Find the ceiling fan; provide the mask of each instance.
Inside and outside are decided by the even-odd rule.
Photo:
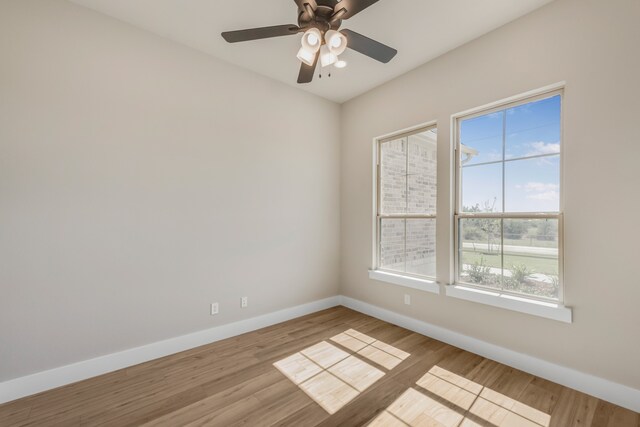
[[[310,83],[319,60],[323,68],[332,65],[343,67],[347,64],[343,61],[339,61],[338,57],[347,47],[386,64],[397,54],[397,50],[369,38],[356,32],[346,29],[339,31],[342,21],[351,17],[377,2],[379,0],[294,0],[298,8],[298,25],[281,25],[233,31],[223,32],[222,36],[227,42],[232,43],[297,34],[303,32],[302,45],[296,57],[302,62],[298,77],[297,83]]]

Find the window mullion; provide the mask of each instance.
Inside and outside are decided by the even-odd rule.
[[[409,171],[408,169],[409,165],[409,141],[408,136],[404,138],[406,146],[405,159],[405,214],[409,213],[409,185],[408,187]],[[407,257],[408,259],[407,250],[407,220],[405,217],[404,222],[404,272],[408,271],[407,270]]]
[[[506,199],[505,195],[506,191],[506,162],[505,164],[506,156],[506,110],[503,110],[502,115],[502,160],[502,201],[501,205],[503,215],[506,211]],[[504,290],[504,251],[504,217],[502,217],[500,221],[500,239],[501,273],[501,289]]]
[[[505,272],[504,265],[504,217],[500,219],[501,245],[500,243],[501,265],[501,288],[504,292],[504,270]]]
[[[437,215],[425,214],[382,214],[377,216],[380,218],[387,219],[435,219]]]

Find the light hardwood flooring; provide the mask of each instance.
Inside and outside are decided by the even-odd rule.
[[[337,307],[260,330],[18,400],[0,406],[0,426],[139,426],[237,426],[401,426],[523,426],[538,427],[557,426],[640,427],[640,414],[559,385],[343,307]]]

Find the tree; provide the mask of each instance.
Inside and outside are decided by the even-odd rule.
[[[558,231],[558,225],[557,220],[544,219],[540,221],[537,228],[536,238],[539,240],[550,241],[554,241],[557,239]]]
[[[494,243],[499,239],[501,231],[500,228],[500,221],[492,218],[470,218],[465,220],[465,224],[463,230],[463,238],[467,240],[487,240],[487,252],[490,253],[494,251]],[[470,207],[464,207],[464,212],[475,213],[492,213],[495,209],[496,200],[494,197],[493,201],[488,200],[482,203],[482,207],[479,203]]]
[[[504,219],[504,230],[505,238],[514,239],[522,239],[524,235],[528,232],[530,225],[528,220],[518,219]]]

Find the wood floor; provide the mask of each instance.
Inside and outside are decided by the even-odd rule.
[[[423,426],[568,426],[640,427],[639,414],[387,323],[341,307],[337,307],[277,325],[5,404],[0,406],[0,426],[127,426],[131,425],[168,426],[272,426]]]

